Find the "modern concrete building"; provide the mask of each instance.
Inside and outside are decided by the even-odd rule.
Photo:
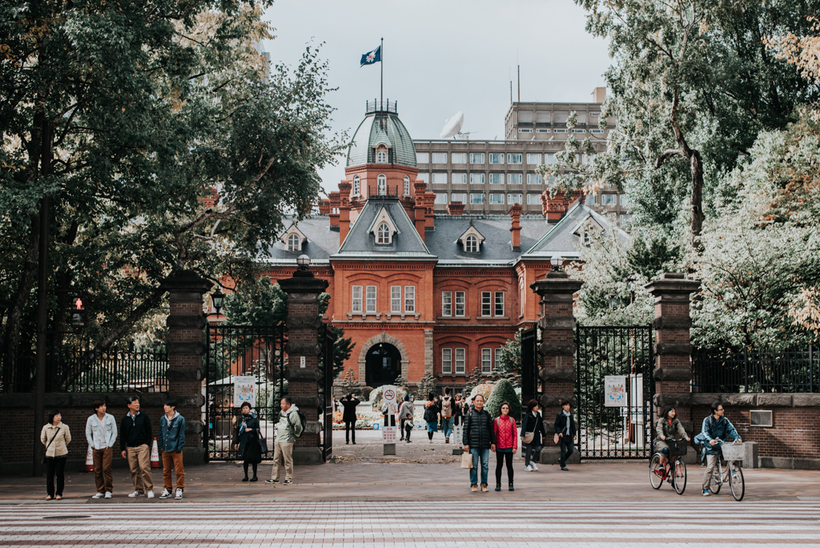
[[[460,202],[465,205],[465,214],[504,214],[515,202],[523,206],[523,215],[546,215],[551,222],[557,222],[571,201],[560,196],[555,200],[541,199],[549,184],[535,171],[539,165],[555,163],[555,153],[564,150],[567,138],[572,134],[580,141],[589,137],[596,152],[603,152],[606,148],[607,135],[615,126],[616,120],[611,118],[601,125],[601,105],[605,97],[605,88],[595,88],[592,103],[577,103],[513,102],[505,119],[505,140],[440,139],[436,140],[414,140],[419,177],[435,195],[435,213],[446,213],[451,202]],[[630,221],[628,199],[613,189],[603,191],[599,194],[585,196],[585,204],[600,213],[614,216],[623,228],[628,228]],[[571,130],[565,126],[571,111],[576,113],[577,125]],[[590,161],[585,156],[580,161]]]

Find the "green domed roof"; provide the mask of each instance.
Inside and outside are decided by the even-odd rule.
[[[415,150],[412,139],[397,115],[395,104],[388,101],[385,109],[379,109],[378,105],[367,103],[366,116],[357,129],[351,141],[348,152],[346,167],[377,163],[375,150],[378,145],[383,144],[389,149],[388,164],[417,167]]]

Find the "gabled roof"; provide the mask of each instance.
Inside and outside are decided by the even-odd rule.
[[[392,233],[401,233],[398,229],[389,212],[386,207],[382,206],[382,207],[374,217],[368,229],[368,233],[374,234],[377,225],[381,221],[386,222]]]
[[[340,249],[329,258],[333,260],[359,258],[383,260],[435,260],[436,257],[432,255],[416,230],[413,223],[396,197],[370,197],[350,229]],[[387,215],[392,221],[396,230],[391,243],[386,245],[375,243],[375,238],[372,232],[376,222],[381,215]]]
[[[599,226],[605,235],[613,230],[615,234],[623,243],[629,241],[630,237],[627,233],[611,223],[603,216],[582,204],[578,201],[565,215],[565,216],[531,247],[521,255],[521,259],[544,259],[559,255],[566,259],[575,259],[579,257],[582,235],[578,232],[587,222],[593,222]]]

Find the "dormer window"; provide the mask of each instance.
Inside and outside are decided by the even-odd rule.
[[[377,180],[377,194],[380,196],[385,196],[387,193],[387,182],[385,174],[379,174]]]
[[[409,176],[405,176],[404,179],[404,195],[406,196],[410,196],[410,180]]]
[[[377,154],[377,163],[387,163],[387,155],[385,151],[379,151]]]
[[[383,222],[378,225],[377,232],[376,243],[385,245],[391,243],[390,233],[390,229],[387,223]]]
[[[284,244],[285,248],[288,252],[301,252],[304,244],[308,241],[306,237],[295,225],[293,225],[286,230],[284,234],[280,237],[280,241]]]
[[[472,224],[459,238],[457,242],[461,244],[464,253],[473,254],[480,253],[481,245],[485,238],[481,234]]]
[[[465,240],[465,253],[478,253],[478,239],[473,235],[469,235]]]
[[[353,195],[355,196],[359,196],[360,194],[360,179],[358,175],[355,175],[353,181]]]
[[[293,252],[301,251],[301,246],[298,235],[294,234],[290,234],[287,239],[287,247],[288,251]]]

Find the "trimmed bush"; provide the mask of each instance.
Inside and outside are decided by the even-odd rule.
[[[369,401],[369,397],[371,393],[373,390],[373,388],[369,386],[365,386],[361,388],[362,400],[365,401]]]
[[[513,386],[508,380],[502,379],[495,385],[485,406],[485,408],[490,414],[494,418],[500,415],[500,409],[501,403],[505,401],[510,404],[510,416],[514,418],[516,422],[520,422],[521,412],[521,406],[520,397],[517,395]]]

